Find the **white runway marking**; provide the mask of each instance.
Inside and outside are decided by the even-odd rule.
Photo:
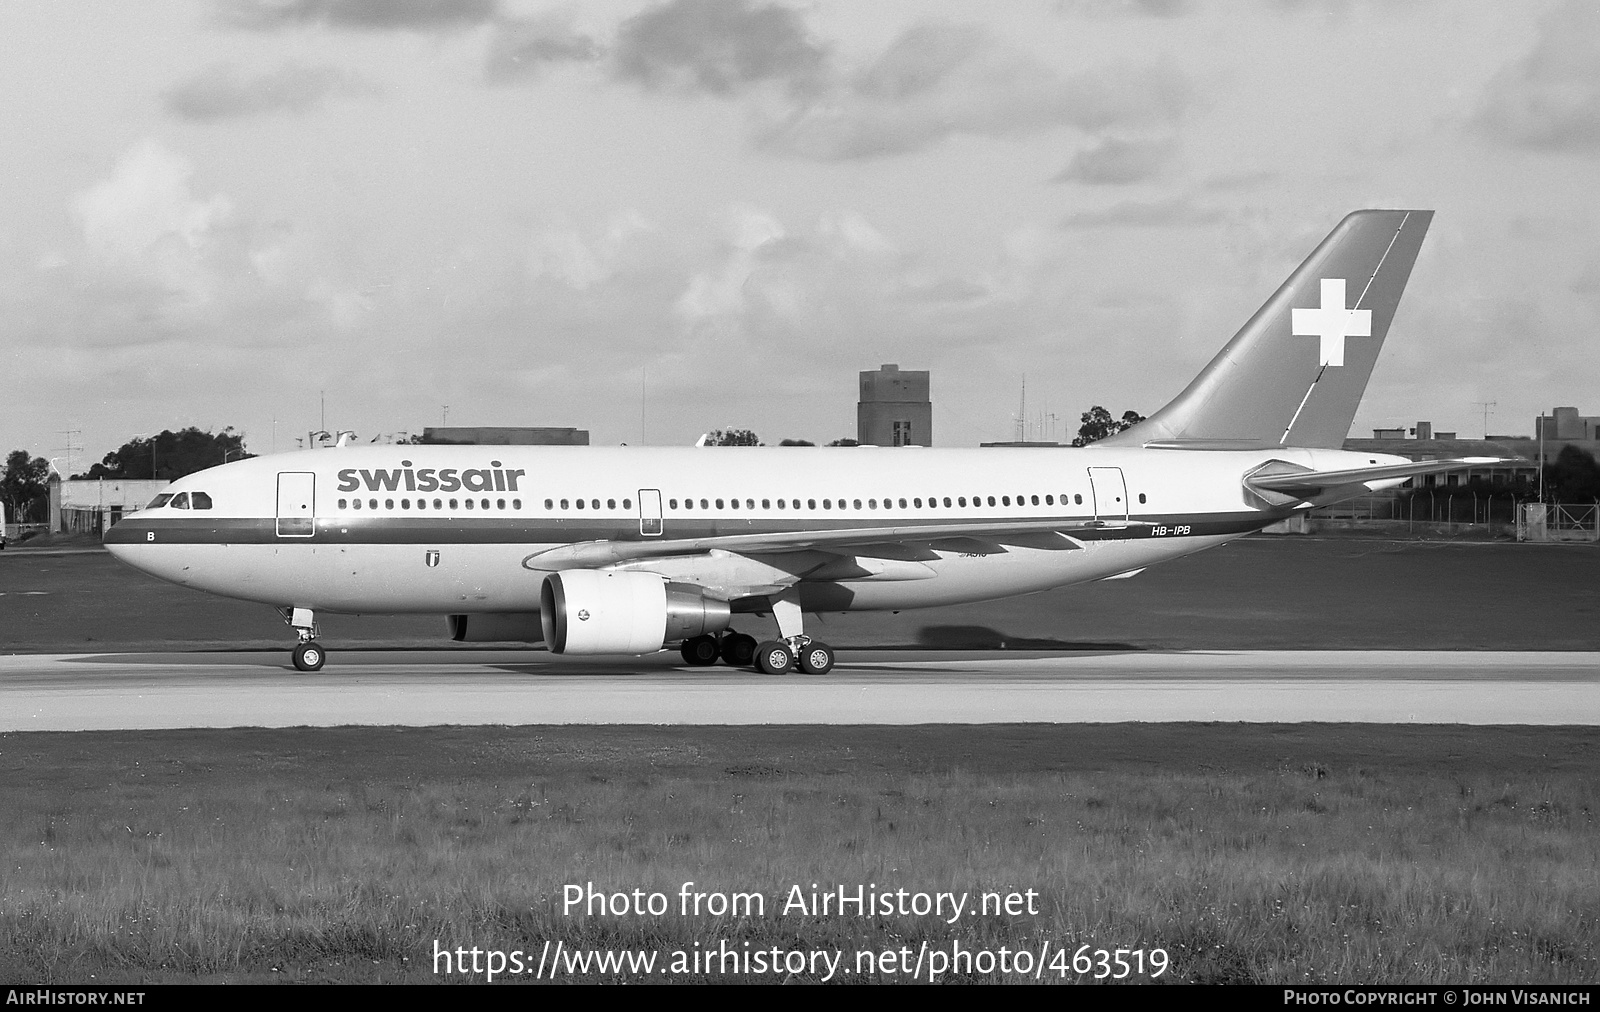
[[[258,726],[562,724],[867,724],[1188,721],[1528,724],[1600,724],[1600,652],[1229,651],[1114,654],[858,650],[828,676],[775,678],[723,667],[683,668],[674,652],[636,659],[568,659],[537,651],[350,651],[334,655],[322,672],[302,675],[289,667],[285,652],[0,656],[0,731]]]

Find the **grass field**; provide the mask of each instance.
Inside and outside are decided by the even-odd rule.
[[[904,946],[1159,948],[1171,956],[1165,981],[1346,982],[1591,982],[1600,976],[1600,839],[1595,822],[1600,733],[1592,729],[1333,726],[1096,725],[1075,727],[311,729],[0,735],[0,980],[97,982],[224,980],[433,981],[432,944],[539,951],[548,939],[579,948],[686,950],[729,943],[854,952]],[[1038,916],[900,917],[779,916],[786,890],[815,883],[935,891],[1038,891]],[[686,880],[705,890],[762,892],[769,904],[763,917],[563,915],[560,891],[568,882],[675,895]],[[589,972],[582,979],[637,979],[636,974]],[[972,971],[953,978],[1010,979]]]

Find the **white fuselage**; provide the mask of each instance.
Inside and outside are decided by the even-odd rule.
[[[106,535],[110,551],[137,568],[188,587],[278,606],[355,613],[537,612],[544,573],[532,557],[565,545],[886,527],[898,532],[881,544],[731,553],[713,551],[620,563],[734,599],[748,589],[799,576],[805,610],[902,609],[994,599],[1123,574],[1225,542],[1289,514],[1252,503],[1241,483],[1246,472],[1274,458],[1321,471],[1402,459],[1334,450],[1169,450],[1115,447],[942,449],[908,448],[641,448],[381,445],[317,450],[248,459],[193,474],[172,483],[169,493],[204,493],[183,510],[172,503],[127,516]],[[988,537],[986,527],[1057,521],[1079,528],[1068,538],[1046,532]],[[941,532],[922,540],[903,532],[925,524]]]

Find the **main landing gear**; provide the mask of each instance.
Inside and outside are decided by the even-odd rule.
[[[780,639],[758,643],[752,636],[729,631],[719,637],[709,634],[693,637],[683,642],[680,651],[686,664],[697,667],[714,665],[718,659],[733,667],[751,667],[770,675],[783,675],[797,668],[807,674],[819,675],[828,673],[835,664],[835,654],[831,647],[804,634],[803,623],[797,597],[787,594],[772,601],[774,616],[779,625]]]
[[[299,643],[292,652],[292,661],[296,669],[303,672],[317,671],[322,668],[326,658],[325,649],[314,640],[319,632],[312,609],[300,608],[280,608],[280,612],[283,616],[286,623],[294,629],[299,639]]]

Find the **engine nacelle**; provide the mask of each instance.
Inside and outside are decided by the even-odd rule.
[[[541,617],[544,641],[553,653],[590,654],[618,653],[637,654],[657,651],[669,640],[677,640],[725,629],[732,619],[728,602],[707,598],[698,586],[669,583],[656,574],[620,571],[569,570],[548,575],[541,589]]]
[[[539,642],[543,637],[539,612],[518,613],[480,613],[447,615],[451,640],[459,642],[497,642],[506,641]]]

